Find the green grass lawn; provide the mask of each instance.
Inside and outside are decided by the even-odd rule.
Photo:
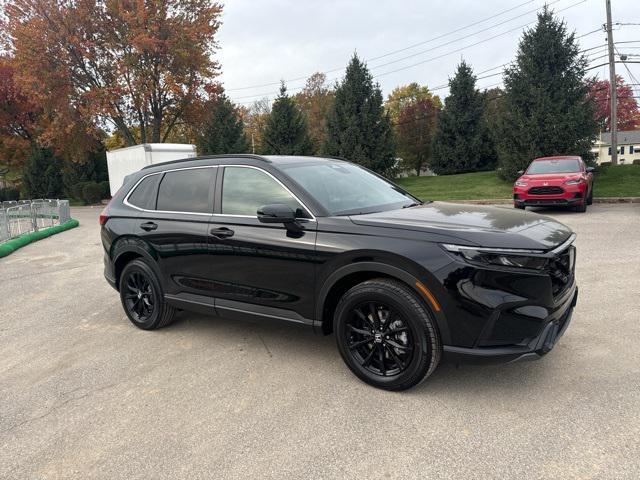
[[[431,177],[410,177],[397,179],[397,183],[414,195],[424,200],[470,200],[493,199],[507,199],[512,197],[512,182],[506,182],[499,178],[495,171]],[[614,167],[602,167],[595,174],[594,197],[640,197],[640,165],[627,165]]]

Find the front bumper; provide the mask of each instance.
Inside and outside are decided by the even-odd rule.
[[[578,289],[575,285],[564,295],[561,302],[545,321],[539,334],[525,344],[508,346],[492,347],[476,347],[470,348],[443,345],[443,360],[452,363],[505,363],[531,359],[538,359],[550,351],[568,328],[578,296]]]
[[[533,184],[527,187],[514,187],[513,194],[513,198],[515,206],[573,206],[582,204],[585,201],[587,188],[585,184],[569,185],[564,184],[550,185],[550,187],[559,187],[563,189],[562,193],[544,194],[536,194],[530,193],[530,190],[541,185]]]

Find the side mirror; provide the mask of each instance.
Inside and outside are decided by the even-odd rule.
[[[518,172],[517,170],[517,175],[520,176],[522,176],[524,174],[524,170],[519,170]]]
[[[595,168],[593,167],[586,167],[586,171],[587,173],[591,173],[595,172]]]
[[[284,204],[271,204],[260,207],[257,212],[258,220],[262,223],[280,223],[287,224],[294,223],[296,219],[294,210],[290,207]]]

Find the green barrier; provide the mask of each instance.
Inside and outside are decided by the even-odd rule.
[[[8,255],[16,250],[33,242],[46,238],[50,236],[79,226],[79,221],[75,219],[71,219],[63,224],[50,227],[16,237],[4,243],[0,244],[0,258]]]

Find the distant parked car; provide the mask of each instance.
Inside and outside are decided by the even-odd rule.
[[[573,207],[578,212],[586,212],[587,206],[592,204],[594,183],[593,176],[594,167],[587,167],[580,156],[554,156],[534,159],[526,170],[517,172],[520,176],[515,182],[513,191],[515,208],[524,209],[528,206],[560,206]]]

